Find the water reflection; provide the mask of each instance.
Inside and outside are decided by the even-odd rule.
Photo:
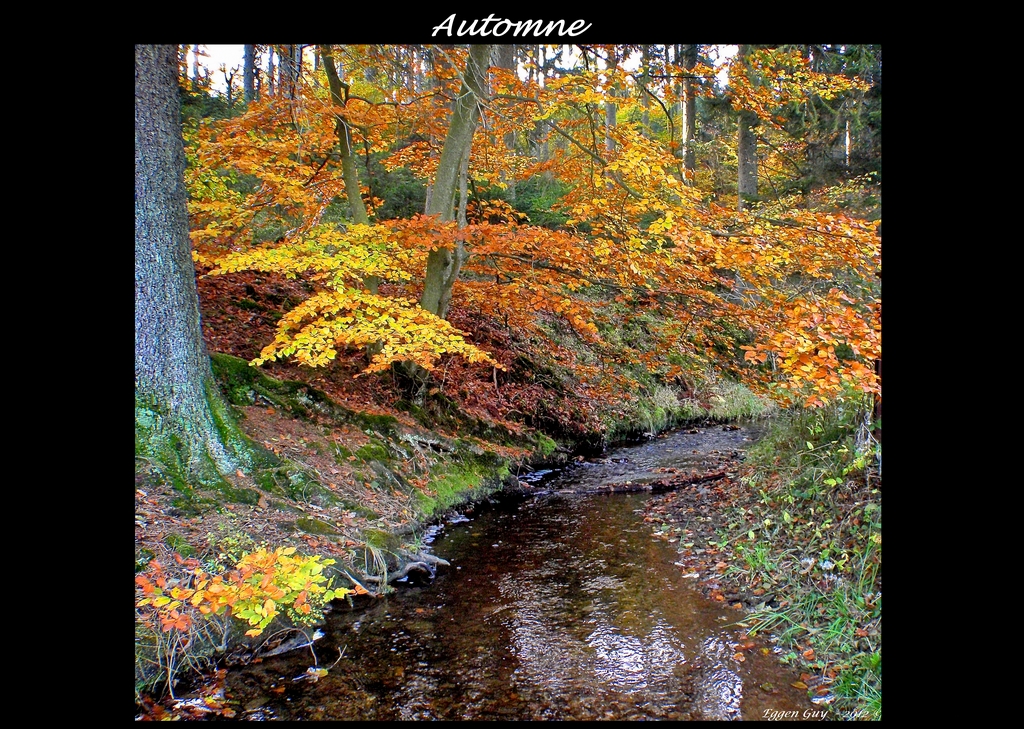
[[[795,679],[768,658],[752,653],[742,665],[733,659],[736,635],[722,626],[736,614],[707,602],[681,577],[673,548],[652,538],[641,517],[644,495],[624,496],[548,496],[506,501],[435,531],[433,550],[453,563],[428,586],[408,588],[365,609],[332,615],[327,645],[317,652],[334,656],[344,647],[344,655],[328,675],[316,683],[290,681],[308,665],[309,656],[280,656],[231,675],[228,681],[251,718],[312,719],[760,719],[764,709],[801,711],[810,706],[798,690],[760,691],[762,684],[786,687]],[[610,459],[557,477],[576,483],[606,479],[609,471],[630,466]],[[648,468],[674,458],[650,444],[633,459]],[[668,450],[692,450],[693,442],[666,442]]]

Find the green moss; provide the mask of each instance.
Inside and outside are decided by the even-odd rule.
[[[380,518],[380,516],[373,510],[366,506],[346,500],[340,500],[339,505],[346,510],[355,512],[355,513],[368,519],[373,520]]]
[[[281,463],[280,459],[269,450],[255,443],[239,428],[235,415],[227,401],[221,397],[214,382],[208,382],[206,388],[207,401],[218,433],[222,442],[228,450],[242,465],[248,471],[276,466]],[[217,464],[221,473],[226,472],[225,464]]]
[[[357,450],[355,455],[362,460],[367,462],[372,461],[379,461],[385,463],[389,461],[389,453],[386,447],[379,441],[375,439],[371,439],[371,441]]]
[[[288,494],[288,490],[289,482],[286,468],[270,469],[254,474],[254,478],[261,489],[270,493],[283,496]]]
[[[224,480],[216,489],[225,498],[222,500],[232,503],[240,503],[252,505],[258,504],[261,496],[260,492],[254,489],[234,486]]]
[[[370,528],[363,531],[363,538],[367,545],[373,548],[394,553],[398,551],[401,546],[401,540],[394,534],[384,530],[374,528]]]
[[[362,428],[377,431],[383,434],[390,434],[396,432],[398,425],[397,419],[389,415],[380,415],[365,413],[360,413],[350,411],[349,420]]]
[[[349,409],[335,402],[324,392],[304,382],[277,379],[266,375],[259,368],[251,366],[246,360],[221,353],[210,353],[211,367],[231,404],[243,406],[263,402],[271,404],[292,415],[308,419],[323,416],[342,422],[350,423],[364,430],[375,431],[385,436],[397,432],[399,422],[392,416],[363,413]]]
[[[414,492],[418,509],[428,518],[465,502],[481,498],[499,489],[510,473],[508,462],[491,451],[483,451],[478,454],[462,452],[459,458],[433,470],[430,475],[429,489],[434,495],[428,495],[421,491]]]
[[[298,529],[309,533],[321,535],[336,535],[341,533],[333,526],[325,521],[314,518],[304,517],[296,520],[296,525]]]
[[[183,516],[197,516],[215,504],[210,500],[204,500],[194,499],[187,497],[177,497],[171,500],[172,506],[178,510]]]
[[[537,448],[545,458],[550,456],[557,449],[557,443],[553,440],[542,433],[538,433]]]
[[[196,553],[194,547],[187,542],[184,537],[170,532],[164,539],[165,544],[183,557],[187,558],[192,556]]]

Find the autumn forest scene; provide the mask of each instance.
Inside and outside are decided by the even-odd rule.
[[[881,46],[876,44],[601,44],[578,25],[496,19],[484,23],[459,15],[436,19],[434,44],[135,45],[135,718],[145,720],[881,719]]]

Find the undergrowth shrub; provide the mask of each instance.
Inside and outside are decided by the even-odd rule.
[[[177,566],[166,567],[154,559],[146,571],[136,576],[136,694],[165,682],[172,695],[176,676],[183,668],[199,671],[209,665],[212,651],[225,650],[232,627],[229,617],[249,627],[245,636],[258,637],[277,617],[294,625],[314,625],[324,620],[324,609],[331,600],[346,596],[353,590],[332,587],[333,578],[324,574],[325,567],[334,564],[334,560],[313,556],[295,555],[295,547],[280,547],[272,551],[262,548],[242,554],[232,569],[213,574],[196,559],[175,555]]]

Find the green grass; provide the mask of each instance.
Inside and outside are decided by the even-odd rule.
[[[711,394],[710,399],[711,409],[708,415],[715,420],[733,420],[741,418],[757,418],[764,417],[776,412],[777,408],[773,403],[757,395],[746,386],[742,384],[725,380],[716,380],[712,379],[710,387]]]
[[[783,651],[782,659],[822,678],[833,699],[828,705],[835,718],[881,718],[881,511],[880,480],[877,469],[881,447],[870,438],[864,416],[871,403],[846,401],[827,408],[789,413],[775,419],[764,438],[748,452],[749,472],[744,479],[750,499],[739,511],[753,515],[751,520],[737,519],[720,537],[736,556],[734,577],[777,595],[778,608],[763,608],[746,619],[752,633],[773,634]]]

